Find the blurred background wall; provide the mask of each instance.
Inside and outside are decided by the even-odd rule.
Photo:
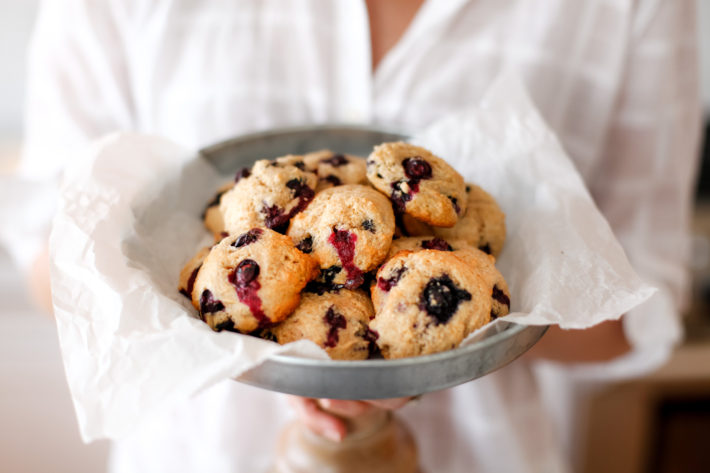
[[[37,7],[38,0],[0,0],[0,75],[2,82],[0,89],[0,142],[0,169],[8,169],[11,162],[15,160],[18,154],[22,130],[22,103],[24,91],[24,82],[25,72],[24,67],[26,50]]]
[[[710,416],[710,393],[704,398],[691,393],[704,392],[705,386],[683,390],[684,386],[695,386],[693,380],[703,376],[704,363],[710,350],[710,225],[710,154],[706,145],[703,171],[696,218],[695,301],[687,319],[691,344],[681,350],[668,367],[643,380],[614,386],[599,396],[595,403],[587,439],[586,453],[581,453],[586,471],[625,471],[687,472],[669,456],[649,456],[648,450],[658,446],[668,455],[684,455],[684,436],[693,434],[695,427],[701,434],[708,424],[702,413]],[[17,473],[32,472],[102,472],[108,452],[107,442],[100,442],[87,446],[80,441],[65,381],[53,321],[33,309],[7,258],[0,249],[0,471]],[[22,132],[22,101],[25,88],[25,57],[38,0],[0,0],[0,174],[10,172],[19,157]],[[703,94],[706,118],[710,118],[710,0],[699,0],[699,23]],[[612,435],[605,427],[620,415],[629,417],[628,428]],[[708,430],[701,435],[706,442]],[[688,391],[693,399],[686,400]],[[666,431],[658,430],[660,424]]]
[[[0,473],[99,473],[104,472],[108,450],[108,442],[99,442],[86,446],[80,439],[59,353],[59,349],[54,322],[46,315],[34,309],[6,254],[0,249]],[[25,56],[39,0],[0,0],[0,174],[10,172],[19,157],[22,132],[22,110],[25,76]]]

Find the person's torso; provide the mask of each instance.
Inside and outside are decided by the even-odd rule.
[[[161,2],[143,12],[132,12],[124,35],[131,96],[137,130],[164,135],[192,148],[201,147],[238,134],[283,126],[325,123],[372,123],[413,132],[448,113],[476,103],[496,76],[508,67],[519,70],[540,112],[557,134],[584,176],[592,170],[605,141],[608,125],[622,80],[632,1],[606,2],[529,1],[460,0],[426,1],[400,40],[372,73],[368,19],[365,3],[359,0],[333,1],[217,0],[195,2],[179,0]]]
[[[366,123],[415,132],[450,112],[475,104],[500,71],[513,67],[521,73],[534,101],[585,177],[591,175],[602,149],[622,80],[632,0],[615,2],[551,0],[547,2],[484,0],[427,0],[403,36],[372,73],[368,19],[363,0],[305,0],[299,1],[261,0],[165,0],[127,13],[130,18],[124,33],[130,92],[137,130],[165,136],[194,149],[243,133],[277,127],[326,123]],[[552,432],[526,364],[516,364],[484,379],[425,397],[420,404],[404,408],[403,415],[416,433],[425,471],[460,472],[564,471],[561,450]],[[145,431],[119,444],[114,453],[114,471],[141,471],[141,464],[159,472],[160,458],[168,458],[172,449],[185,445],[175,471],[195,471],[192,467],[209,465],[211,471],[253,471],[268,465],[278,431],[289,413],[278,396],[232,383],[218,387],[186,405],[184,411],[172,414],[168,430]],[[157,449],[143,458],[138,454],[147,434]]]

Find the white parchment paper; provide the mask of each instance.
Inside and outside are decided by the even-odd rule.
[[[274,343],[229,332],[216,333],[197,318],[194,310],[176,288],[179,270],[201,245],[211,239],[202,225],[199,214],[224,179],[204,160],[162,138],[132,134],[117,134],[99,141],[67,171],[50,242],[53,299],[65,369],[83,437],[87,441],[103,437],[118,438],[128,433],[143,420],[226,378],[233,378],[278,352],[300,356],[328,358],[315,344],[303,341],[282,347]],[[478,183],[495,197],[507,215],[508,239],[497,264],[511,288],[512,313],[505,319],[524,324],[558,324],[564,328],[584,328],[619,316],[649,298],[655,290],[643,283],[633,271],[609,227],[593,203],[578,173],[513,76],[500,78],[479,106],[444,118],[413,139],[431,149],[456,167],[469,182]]]

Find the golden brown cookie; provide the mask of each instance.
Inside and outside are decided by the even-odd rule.
[[[432,250],[409,252],[405,250],[400,252],[386,263],[377,273],[377,281],[372,288],[372,296],[376,314],[369,327],[378,335],[377,344],[385,358],[401,358],[439,352],[457,347],[468,334],[489,321],[491,309],[491,296],[485,281],[467,264],[452,252]]]
[[[480,187],[469,183],[466,187],[467,191],[467,208],[466,212],[456,225],[450,228],[432,228],[434,234],[443,238],[454,240],[461,239],[465,240],[471,245],[497,258],[502,250],[506,236],[505,215],[500,208],[494,198]]]
[[[254,228],[244,233],[227,237],[214,246],[205,259],[194,283],[193,294],[197,301],[201,317],[215,330],[235,330],[246,334],[260,328],[267,328],[282,320],[295,309],[300,300],[300,292],[308,282],[318,274],[317,261],[296,249],[290,238],[265,228]]]
[[[424,148],[401,142],[377,145],[366,161],[368,179],[375,188],[389,196],[396,212],[408,214],[431,225],[447,227],[453,226],[466,211],[466,197],[464,179],[450,165]]]
[[[276,161],[263,160],[257,161],[252,168],[235,183],[234,187],[223,195],[220,202],[220,210],[223,216],[225,231],[231,234],[238,234],[255,227],[263,227],[282,232],[287,228],[290,218],[305,209],[313,198],[317,181],[315,174],[302,169],[297,158],[292,162],[292,157],[286,157]]]
[[[384,259],[391,243],[394,230],[394,215],[390,204],[386,197],[370,187],[359,185],[343,185],[324,190],[316,196],[307,209],[293,218],[287,233],[301,251],[312,255],[319,262],[322,272],[321,279],[325,284],[341,285],[352,290],[364,283],[364,273],[375,269]]]
[[[368,329],[368,324],[374,313],[370,299],[364,292],[342,289],[318,294],[304,291],[301,302],[294,312],[286,320],[269,330],[276,342],[284,344],[303,339],[308,339],[325,349],[329,356],[334,359],[353,360],[366,359],[374,348],[374,334]]]

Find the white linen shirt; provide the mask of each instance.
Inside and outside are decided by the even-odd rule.
[[[374,123],[415,132],[443,115],[476,102],[502,68],[519,69],[537,106],[577,166],[639,274],[661,289],[648,303],[625,317],[625,331],[634,348],[632,370],[642,370],[661,362],[681,336],[678,311],[685,288],[691,194],[699,134],[699,102],[694,4],[693,0],[426,0],[403,36],[372,72],[368,14],[363,0],[45,0],[42,5],[31,50],[26,121],[26,150],[20,171],[34,179],[56,179],[66,162],[88,141],[115,130],[134,130],[162,135],[194,150],[238,134],[281,126],[326,123]],[[423,469],[430,472],[569,472],[570,462],[555,416],[543,402],[529,363],[519,361],[493,374],[447,391],[431,394],[399,412],[416,433]],[[278,431],[290,415],[281,396],[227,380],[185,404],[141,426],[134,435],[115,443],[110,470],[117,472],[255,472],[267,469]]]

